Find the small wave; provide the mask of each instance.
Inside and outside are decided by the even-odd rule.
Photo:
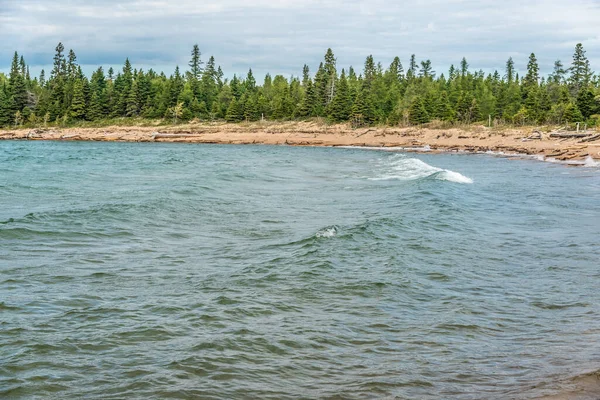
[[[402,156],[398,157],[392,157],[388,165],[386,173],[378,177],[370,178],[370,180],[414,180],[428,178],[430,177],[434,179],[443,180],[458,183],[469,184],[474,183],[472,179],[454,171],[439,168],[428,164],[419,159],[413,158],[406,158]]]
[[[315,235],[315,237],[320,238],[330,238],[336,236],[338,233],[338,227],[336,226],[329,226],[318,231]]]

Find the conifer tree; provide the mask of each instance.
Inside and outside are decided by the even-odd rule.
[[[245,120],[250,121],[255,121],[259,118],[258,101],[256,94],[253,94],[246,99],[244,110],[244,114],[243,116]]]
[[[252,69],[250,68],[246,77],[246,79],[244,83],[245,92],[247,92],[251,94],[255,92],[256,88],[256,81],[253,75]]]
[[[84,119],[86,110],[86,104],[84,92],[83,87],[83,81],[79,79],[75,81],[73,88],[73,97],[70,108],[69,113],[70,117],[75,120],[79,120]]]
[[[215,60],[213,56],[211,56],[208,61],[204,70],[202,74],[201,83],[201,100],[204,101],[208,108],[212,108],[212,105],[217,97],[218,93],[217,82],[217,72],[215,68]]]
[[[420,97],[416,97],[411,104],[409,111],[409,119],[410,123],[414,125],[418,125],[429,122],[429,116],[425,108],[423,101]]]
[[[435,116],[439,119],[444,121],[453,122],[455,119],[455,113],[450,104],[447,92],[446,91],[442,91],[436,105],[436,111]]]
[[[17,111],[22,111],[27,104],[28,95],[25,80],[20,67],[19,62],[19,58],[16,51],[14,54],[9,77],[9,84],[10,94],[12,97],[12,111],[13,115]]]
[[[415,54],[412,54],[410,60],[409,68],[407,72],[406,79],[411,80],[416,77],[417,64]]]
[[[305,86],[305,94],[298,112],[299,116],[304,117],[309,117],[313,115],[313,111],[315,102],[315,94],[313,85],[311,80],[309,79]]]
[[[241,121],[243,117],[243,113],[240,112],[240,106],[238,100],[234,97],[231,101],[228,108],[226,113],[225,118],[228,122],[237,122]]]
[[[571,74],[569,79],[569,83],[573,96],[576,97],[581,89],[589,84],[592,73],[590,69],[589,62],[581,43],[577,43],[573,57],[572,65],[570,69]]]
[[[134,117],[138,115],[140,111],[140,105],[138,89],[137,81],[134,81],[129,91],[127,99],[126,108],[126,116],[130,117]]]
[[[505,76],[506,80],[510,85],[515,79],[515,71],[514,62],[511,56],[509,58],[506,63],[506,74]]]
[[[563,116],[563,121],[573,124],[578,122],[582,122],[584,118],[579,109],[576,103],[572,102],[569,102],[565,108]]]
[[[0,87],[0,127],[9,125],[11,121],[11,114],[12,106],[9,101],[9,97],[4,87]]]
[[[192,80],[197,82],[201,79],[203,70],[202,65],[204,64],[201,60],[201,53],[198,44],[194,44],[191,54],[191,59],[189,63],[190,69],[190,76]]]
[[[341,122],[347,120],[351,112],[351,108],[352,104],[349,91],[346,75],[343,68],[342,71],[337,88],[333,101],[331,105],[330,116],[331,119],[337,122]]]
[[[577,97],[576,104],[583,118],[583,119],[587,120],[592,114],[594,114],[597,108],[595,101],[595,96],[591,89],[587,88],[580,91]]]

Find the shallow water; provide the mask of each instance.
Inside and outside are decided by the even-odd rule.
[[[351,149],[79,142],[0,142],[0,398],[24,398],[196,398],[211,399],[250,398],[447,398],[480,399],[528,398],[561,389],[563,378],[600,368],[600,245],[600,170],[478,155],[399,154]]]

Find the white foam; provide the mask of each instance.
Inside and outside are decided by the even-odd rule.
[[[588,167],[600,167],[600,162],[595,161],[591,156],[588,156],[584,161],[584,162],[583,166]]]
[[[337,235],[338,230],[336,226],[332,226],[321,229],[314,235],[318,238],[329,238],[333,237]]]
[[[448,181],[458,183],[469,184],[474,183],[472,179],[454,171],[439,168],[428,164],[419,159],[413,158],[407,158],[401,155],[388,159],[386,165],[381,166],[385,171],[382,175],[368,179],[375,180],[413,180],[425,178],[433,175],[435,179]]]
[[[461,174],[457,172],[448,170],[444,170],[441,176],[444,176],[445,180],[458,183],[472,184],[473,180],[472,179]]]

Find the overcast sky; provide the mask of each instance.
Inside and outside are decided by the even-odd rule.
[[[177,65],[186,69],[193,43],[199,43],[205,61],[212,54],[227,76],[246,73],[250,66],[258,77],[266,73],[300,76],[304,62],[314,71],[329,46],[334,50],[340,68],[352,65],[361,70],[366,55],[371,54],[386,67],[397,54],[406,68],[412,52],[420,59],[430,59],[438,75],[465,56],[473,69],[493,70],[502,69],[507,58],[512,55],[519,70],[524,70],[529,53],[536,52],[543,73],[548,73],[557,57],[569,64],[575,43],[582,42],[594,69],[600,70],[600,0],[414,0],[410,1],[374,0],[169,0],[0,0],[0,71],[8,71],[14,50],[24,55],[34,74],[51,63],[56,44],[61,40],[67,49],[74,49],[86,74],[99,65],[120,67],[127,56],[137,68],[164,70],[169,76]]]

